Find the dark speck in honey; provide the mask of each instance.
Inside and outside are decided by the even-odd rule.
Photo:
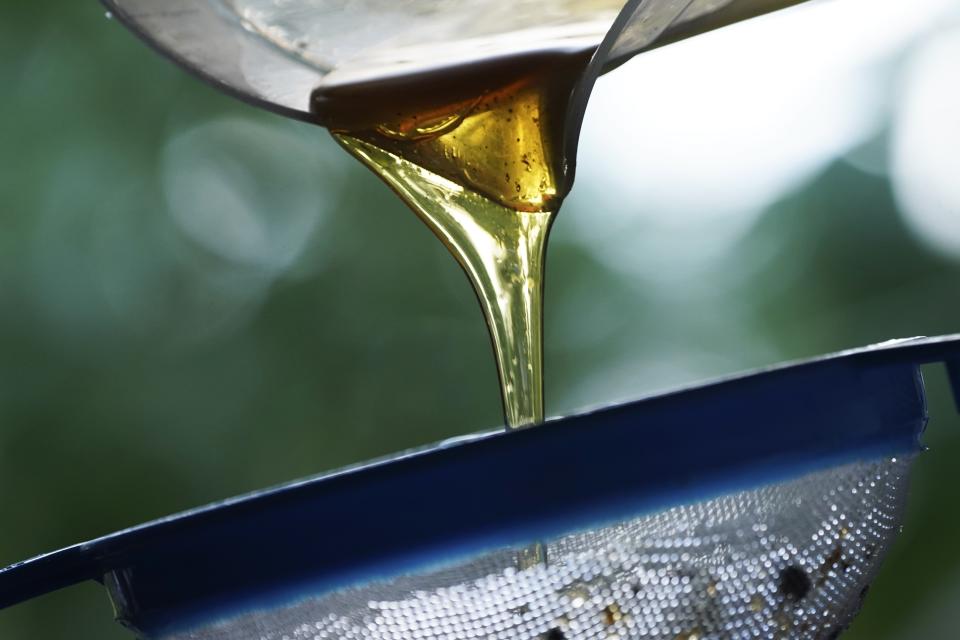
[[[779,590],[782,595],[789,600],[798,601],[802,599],[810,592],[812,585],[810,578],[805,570],[796,565],[789,565],[780,572],[778,580]]]

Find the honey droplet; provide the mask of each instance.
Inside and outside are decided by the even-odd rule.
[[[610,626],[618,622],[622,619],[622,613],[618,604],[612,603],[603,608],[601,617],[604,624]]]

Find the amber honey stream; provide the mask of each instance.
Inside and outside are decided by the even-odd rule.
[[[590,56],[584,53],[542,53],[486,62],[450,70],[317,91],[311,103],[318,122],[329,128],[339,143],[385,181],[444,243],[466,272],[481,304],[494,347],[507,424],[513,428],[541,423],[544,419],[542,321],[545,251],[551,225],[571,182],[564,146],[566,118],[572,90]]]

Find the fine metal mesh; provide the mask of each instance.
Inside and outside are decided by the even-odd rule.
[[[825,640],[835,638],[856,613],[881,560],[899,530],[910,458],[862,462],[808,474],[796,479],[678,507],[608,526],[562,537],[520,550],[500,550],[443,567],[308,598],[290,606],[246,614],[211,626],[167,637],[171,640],[397,640],[467,639],[596,640],[732,640],[764,638]]]

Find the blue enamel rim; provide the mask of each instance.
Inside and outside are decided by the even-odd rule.
[[[120,620],[147,635],[189,627],[258,608],[290,602],[311,594],[488,549],[523,543],[856,460],[917,451],[928,418],[919,364],[946,361],[956,393],[960,388],[960,335],[897,341],[763,370],[552,421],[546,427],[485,435],[224,501],[43,555],[0,570],[0,608],[77,582],[108,577]]]

